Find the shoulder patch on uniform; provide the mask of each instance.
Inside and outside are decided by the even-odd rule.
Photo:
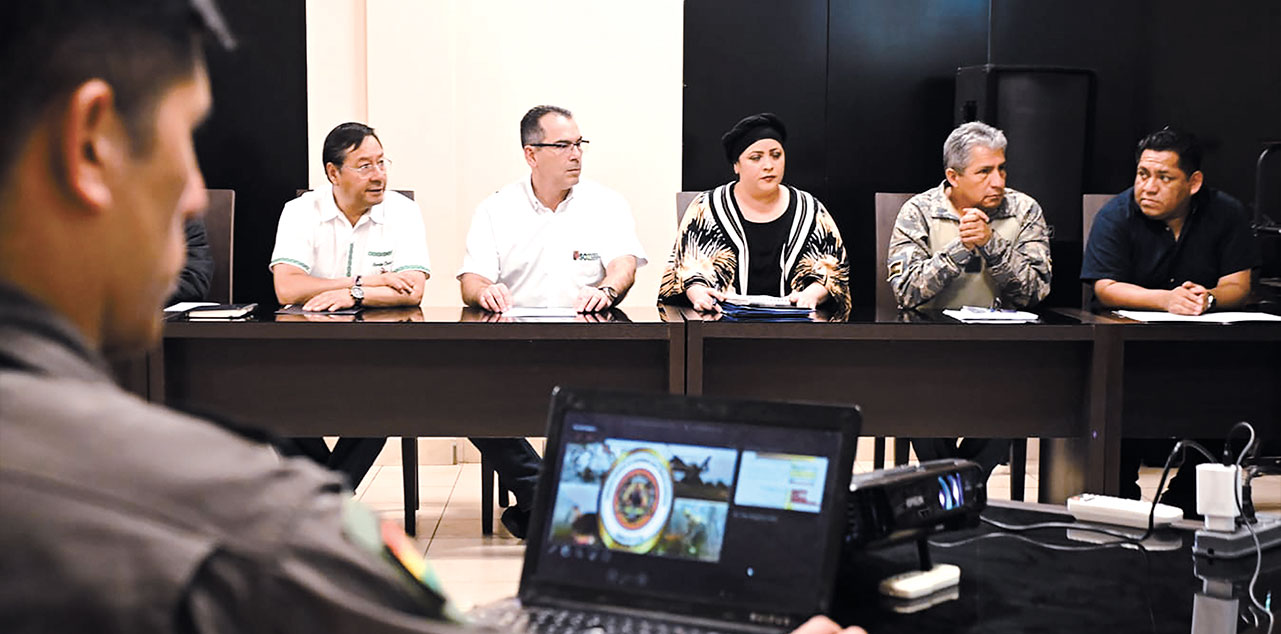
[[[905,257],[900,255],[891,259],[888,266],[888,272],[887,281],[903,274],[905,263],[904,264]]]
[[[343,519],[344,533],[350,541],[361,549],[382,559],[395,568],[406,583],[418,589],[425,608],[438,618],[458,623],[465,623],[467,618],[449,601],[433,568],[420,551],[418,545],[392,520],[380,520],[370,508],[350,497],[343,503]]]
[[[465,623],[466,619],[448,599],[443,590],[439,578],[431,565],[419,550],[419,546],[409,538],[401,527],[392,520],[383,520],[381,524],[382,543],[389,559],[414,581],[427,591],[433,600],[433,607],[442,618],[457,623]]]

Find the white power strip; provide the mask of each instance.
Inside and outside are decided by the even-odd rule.
[[[1152,506],[1150,502],[1120,498],[1109,496],[1085,493],[1070,497],[1067,501],[1067,509],[1077,520],[1146,529]],[[1157,503],[1154,515],[1154,526],[1168,525],[1184,517],[1182,510],[1176,507]]]
[[[928,595],[948,587],[959,585],[960,573],[960,567],[949,564],[937,564],[928,571],[913,571],[894,575],[883,580],[879,585],[879,590],[882,594],[890,597],[912,599]]]

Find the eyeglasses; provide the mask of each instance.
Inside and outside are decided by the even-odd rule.
[[[366,163],[355,167],[343,166],[343,168],[348,169],[355,172],[361,176],[368,176],[375,170],[386,173],[392,162],[388,159],[383,158],[375,163]]]
[[[531,143],[526,145],[534,147],[548,148],[557,153],[563,153],[567,151],[573,146],[584,152],[590,142],[585,139],[580,139],[574,142],[562,141],[554,143]]]

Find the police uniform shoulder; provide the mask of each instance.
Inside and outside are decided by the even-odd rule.
[[[6,390],[6,419],[33,421],[19,433],[7,434],[4,463],[58,484],[81,499],[146,501],[146,509],[160,522],[223,537],[234,535],[237,541],[269,540],[288,524],[291,504],[281,500],[297,500],[321,488],[340,487],[340,480],[301,460],[282,460],[273,448],[201,419],[144,402],[108,383],[93,383],[29,375],[14,377],[14,390]]]

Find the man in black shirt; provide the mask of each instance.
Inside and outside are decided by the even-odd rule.
[[[1250,229],[1248,213],[1238,201],[1223,193],[1204,186],[1200,146],[1193,135],[1168,128],[1148,135],[1137,145],[1135,185],[1111,200],[1100,210],[1090,231],[1080,279],[1093,287],[1097,307],[1164,311],[1195,316],[1211,310],[1240,307],[1246,303],[1251,290],[1251,269],[1260,265],[1259,251]],[[1171,442],[1122,439],[1121,494],[1137,500],[1142,494],[1137,482],[1139,463],[1162,464],[1172,446]],[[1180,474],[1171,480],[1163,502],[1183,508],[1186,516],[1195,511],[1195,484],[1193,465],[1201,461],[1200,455],[1189,451]]]
[[[1149,135],[1138,144],[1135,186],[1112,199],[1099,212],[1092,227],[1082,266],[1081,281],[1092,284],[1098,304],[1103,307],[1167,311],[1175,314],[1197,315],[1209,310],[1240,307],[1249,298],[1251,269],[1260,265],[1259,251],[1250,231],[1248,214],[1238,200],[1204,185],[1200,148],[1194,136],[1168,128]]]

